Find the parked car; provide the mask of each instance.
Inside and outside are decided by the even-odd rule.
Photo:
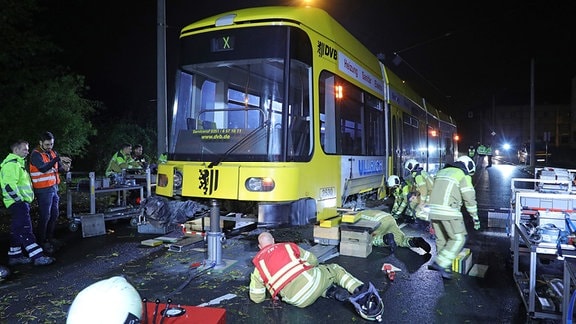
[[[550,162],[551,154],[548,147],[546,143],[535,143],[535,155],[536,163],[541,165]],[[530,164],[530,143],[524,143],[518,151],[518,163]]]

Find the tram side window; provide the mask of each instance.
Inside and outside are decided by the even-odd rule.
[[[341,154],[348,155],[362,155],[364,150],[363,131],[363,116],[362,93],[354,87],[343,83],[340,85],[342,88],[340,97],[337,101],[337,108],[340,112],[340,123],[342,136],[341,139]]]
[[[384,102],[368,94],[365,94],[365,100],[366,114],[365,119],[366,127],[366,155],[385,155],[385,133],[383,110]]]
[[[408,159],[411,158],[419,159],[420,157],[418,153],[420,148],[416,146],[420,143],[417,142],[419,138],[419,123],[417,119],[413,117],[406,113],[403,113],[403,140],[402,155]]]
[[[324,152],[331,154],[354,155],[384,155],[384,123],[383,102],[365,92],[348,82],[324,70],[319,81],[320,119],[320,141]]]

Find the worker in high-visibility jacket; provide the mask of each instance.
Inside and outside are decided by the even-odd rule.
[[[434,178],[422,168],[416,160],[411,159],[405,162],[405,168],[409,174],[405,181],[410,185],[410,192],[418,192],[414,200],[409,202],[411,210],[413,210],[416,218],[426,221],[428,221],[427,216],[427,212],[423,210],[424,206],[427,204],[434,182]]]
[[[468,151],[468,156],[473,159],[474,158],[476,154],[476,150],[473,145],[470,145]]]
[[[113,175],[122,173],[122,169],[134,169],[141,168],[141,166],[138,162],[133,159],[131,155],[132,151],[132,145],[128,143],[123,143],[119,151],[114,154],[109,162],[108,166],[106,170],[106,176],[110,177]]]
[[[11,145],[12,152],[3,161],[0,166],[0,183],[4,205],[10,212],[12,216],[9,245],[8,258],[8,264],[11,266],[22,264],[47,265],[52,263],[54,259],[45,255],[42,247],[37,244],[35,235],[33,234],[32,225],[30,214],[30,204],[34,198],[34,194],[29,174],[26,170],[25,158],[28,154],[29,150],[29,145],[27,141],[20,140]],[[28,256],[24,256],[23,247]]]
[[[476,151],[478,158],[477,163],[479,168],[483,166],[483,162],[485,158],[487,151],[487,149],[485,145],[478,143],[478,145]]]
[[[461,156],[453,164],[448,164],[436,174],[434,185],[428,206],[430,210],[429,217],[436,235],[436,256],[429,268],[440,272],[444,279],[452,279],[451,269],[453,261],[465,245],[467,234],[461,209],[463,203],[474,222],[474,230],[480,230],[475,190],[472,184],[471,176],[475,171],[475,163],[467,156]]]
[[[394,199],[393,205],[391,210],[391,214],[395,220],[399,220],[402,216],[408,205],[408,197],[410,186],[403,181],[396,175],[391,175],[387,181],[387,185],[390,190],[392,195]],[[413,217],[412,213],[407,217]]]
[[[38,243],[43,247],[44,251],[50,254],[61,244],[54,240],[54,234],[59,215],[59,206],[60,198],[58,194],[60,181],[60,172],[68,172],[70,169],[71,158],[64,156],[60,157],[54,149],[54,135],[50,132],[44,132],[40,137],[39,142],[39,146],[33,150],[30,156],[30,174],[39,209],[39,219],[37,233]]]
[[[320,264],[314,254],[301,248],[294,243],[275,243],[273,236],[268,232],[262,232],[258,238],[260,251],[256,255],[252,261],[255,266],[250,278],[249,295],[252,302],[261,303],[266,299],[266,291],[271,295],[273,301],[281,300],[289,304],[302,308],[310,305],[316,301],[319,297],[334,298],[340,301],[348,300],[350,296],[359,293],[364,287],[363,282],[353,276],[338,264]]]
[[[488,144],[486,147],[486,154],[488,162],[487,168],[492,166],[492,160],[493,154],[491,144]]]
[[[377,222],[381,223],[380,224],[371,235],[372,239],[372,245],[379,247],[389,247],[394,253],[396,246],[407,247],[422,248],[427,253],[431,252],[431,247],[423,237],[412,237],[408,236],[401,230],[396,221],[391,214],[381,210],[363,210],[358,212],[360,219]]]

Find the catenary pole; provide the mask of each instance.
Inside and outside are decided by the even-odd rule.
[[[168,151],[167,126],[167,102],[166,95],[167,91],[166,82],[166,23],[165,0],[158,0],[157,5],[157,143],[157,152],[158,156]]]

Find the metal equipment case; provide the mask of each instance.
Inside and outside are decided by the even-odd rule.
[[[567,258],[576,258],[576,248],[571,244],[564,244],[557,240],[561,231],[568,231],[566,218],[576,222],[576,193],[573,188],[572,178],[575,170],[568,170],[553,168],[544,168],[544,172],[540,169],[536,169],[536,179],[526,179],[516,178],[511,180],[512,197],[511,206],[511,226],[512,236],[511,249],[513,256],[513,275],[528,314],[531,318],[558,319],[563,318],[565,323],[571,287],[570,274],[567,273],[565,264],[563,266],[564,272],[563,277],[564,289],[562,303],[557,311],[545,296],[538,296],[536,289],[537,277],[542,275],[546,269],[537,262],[541,259],[558,260],[564,264]],[[528,272],[521,271],[521,258],[528,257]],[[557,229],[554,233],[546,232],[545,229]]]

